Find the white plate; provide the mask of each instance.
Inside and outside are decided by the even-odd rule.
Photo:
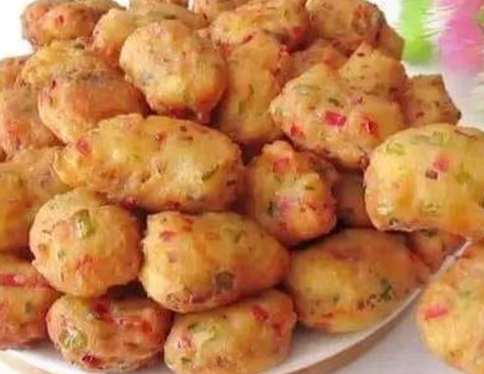
[[[270,371],[266,374],[281,374],[292,373],[337,356],[366,340],[403,313],[418,295],[417,291],[392,315],[378,325],[368,330],[358,333],[335,336],[330,336],[301,329],[297,331],[289,358],[284,363]],[[2,11],[0,18],[2,25],[2,31],[6,32],[0,47],[0,55],[13,55],[27,52],[27,47],[25,43],[19,43],[18,39],[10,38],[19,30],[18,17],[23,7],[31,0],[13,0],[1,5]],[[443,72],[450,90],[459,107],[464,112],[463,123],[478,126],[484,124],[482,114],[475,108],[475,102],[469,99],[473,82],[471,78],[456,75],[451,72]],[[45,345],[31,351],[12,351],[11,354],[33,366],[53,373],[66,374],[80,374],[84,372],[75,368],[64,361],[60,357],[50,346]],[[399,8],[399,0],[374,0],[386,14],[391,23],[395,24],[398,16]],[[434,64],[424,67],[408,66],[409,74],[435,72],[442,71],[438,64]],[[137,373],[141,374],[169,374],[168,370],[160,365],[149,367]]]

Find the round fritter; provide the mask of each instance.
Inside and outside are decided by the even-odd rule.
[[[59,151],[58,148],[27,149],[18,153],[10,160],[0,164],[0,252],[14,251],[26,248],[28,244],[28,233],[37,211],[44,203],[55,195],[66,191],[67,187],[58,178],[52,166],[53,161]]]
[[[415,289],[426,274],[427,270],[405,245],[403,237],[379,232],[374,230],[353,229],[340,232],[302,251],[294,252],[292,256],[291,269],[286,281],[286,285],[295,303],[300,322],[306,326],[330,333],[342,333],[363,330],[382,320],[396,310],[409,294]]]
[[[407,122],[413,126],[420,126],[438,123],[442,123],[457,124],[462,115],[453,102],[446,89],[442,75],[421,75],[409,79],[407,83],[405,92],[402,99],[402,104]]]
[[[8,58],[0,60],[0,90],[11,88],[15,86],[18,78],[25,64],[29,57],[27,55],[22,57],[16,57]]]
[[[188,3],[188,0],[130,0],[129,2],[129,6],[131,10],[136,10],[134,11],[141,10],[147,8],[152,8],[162,4],[173,4],[182,6],[187,7]]]
[[[234,10],[225,12],[219,15],[210,26],[213,41],[227,50],[231,50],[235,46],[243,43],[259,32],[266,32],[277,38],[280,42],[285,44],[289,50],[293,50],[299,46],[304,40],[309,27],[309,21],[304,6],[305,0],[253,0],[239,7]]]
[[[405,69],[401,61],[389,56],[382,51],[366,43],[362,43],[341,68],[340,71],[341,76],[346,80],[350,88],[360,93],[375,95],[392,100],[398,99],[403,92],[405,84],[407,80]]]
[[[106,204],[99,196],[81,189],[77,189],[62,195],[58,195],[44,205],[37,214],[30,232],[30,247],[35,257],[34,266],[55,288],[69,294],[84,297],[101,296],[112,286],[126,284],[137,278],[141,263],[140,232],[136,218],[126,210],[120,207]]]
[[[479,160],[484,159],[484,133],[477,129],[461,127],[445,124],[436,124],[406,130],[389,138],[375,150],[365,176],[366,192],[365,198],[368,213],[374,225],[381,230],[390,230],[411,231],[427,229],[436,229],[455,234],[479,239],[484,237],[484,171]]]
[[[204,15],[209,21],[215,20],[221,13],[232,10],[236,8],[249,2],[249,0],[193,0],[193,10],[197,13]]]
[[[247,299],[233,305],[205,312],[176,317],[174,325],[167,339],[164,350],[165,361],[168,367],[178,374],[251,374],[260,373],[283,361],[287,356],[296,319],[291,299],[283,293],[276,291],[267,291],[256,297]]]
[[[276,237],[279,241],[288,245],[294,245],[306,240],[313,239],[332,230],[336,224],[335,201],[331,192],[331,181],[321,172],[318,163],[322,162],[309,154],[295,151],[288,142],[279,141],[269,145],[265,146],[260,156],[252,160],[247,173],[247,196],[245,202],[247,212],[253,218],[269,233]]]
[[[88,371],[124,372],[133,371],[147,364],[160,355],[171,324],[171,313],[165,310],[152,301],[142,298],[137,298],[120,300],[109,298],[79,298],[71,296],[64,296],[54,303],[47,316],[47,325],[49,336],[65,359]]]
[[[285,275],[289,264],[288,252],[273,238],[267,234],[253,222],[234,213],[208,213],[197,217],[174,212],[167,212],[148,217],[148,228],[144,243],[145,261],[139,278],[150,297],[169,309],[182,313],[201,311],[228,304],[246,296],[274,286],[280,282]]]
[[[366,210],[364,195],[363,176],[358,173],[345,172],[340,174],[334,189],[334,193],[337,203],[337,215],[339,222],[348,227],[372,228],[372,224],[370,219]]]
[[[358,48],[362,42],[367,42],[373,45],[377,43],[378,36],[384,22],[384,18],[383,14],[376,6],[365,0],[307,0],[306,7],[314,33],[319,37],[328,40],[334,45],[349,55]]]
[[[168,20],[151,24],[136,30],[126,41],[121,51],[120,64],[130,80],[140,89],[144,92],[152,109],[160,114],[170,114],[176,116],[195,118],[206,122],[211,112],[221,98],[226,88],[227,74],[225,62],[209,40],[202,38],[180,21],[176,20]]]
[[[282,92],[271,104],[271,112],[274,119],[282,128],[285,134],[298,146],[316,153],[321,156],[331,158],[344,167],[353,168],[366,168],[369,156],[375,147],[389,136],[405,128],[403,115],[399,104],[388,99],[352,91],[347,83],[335,70],[324,64],[318,64],[287,84]]]
[[[216,131],[192,122],[154,116],[145,119],[139,115],[127,115],[101,122],[98,129],[90,132],[74,144],[68,146],[57,160],[55,167],[61,179],[71,186],[84,186],[90,190],[107,194],[110,198],[131,206],[138,206],[154,212],[172,209],[193,213],[211,210],[225,210],[237,197],[243,170],[240,149],[224,135]]]
[[[434,272],[438,271],[448,256],[453,254],[463,246],[465,242],[465,238],[459,236],[436,230],[424,230],[413,232],[408,234],[407,238],[408,244],[418,257]]]
[[[484,326],[482,322],[482,311],[484,307],[484,248],[481,243],[470,247],[462,258],[458,259],[454,266],[429,286],[424,293],[417,312],[417,318],[424,342],[434,354],[456,368],[470,374],[481,374],[484,370],[482,338],[484,334]]]
[[[142,94],[119,74],[107,71],[100,71],[96,72],[86,72],[53,80],[50,85],[44,87],[39,97],[38,105],[40,116],[45,125],[51,130],[65,143],[72,143],[77,141],[89,130],[96,127],[100,121],[119,115],[137,113],[144,114],[148,113],[147,105]]]
[[[46,328],[45,317],[50,306],[56,299],[58,295],[38,273],[28,261],[18,259],[12,256],[0,254],[0,349],[18,348],[46,338]]]
[[[187,26],[195,30],[203,28],[207,25],[206,20],[201,16],[189,11],[185,8],[176,5],[159,3],[154,7],[141,8],[134,11],[128,11],[113,9],[101,18],[93,33],[93,38],[91,48],[113,66],[119,66],[119,58],[121,50],[127,38],[137,29],[148,25],[152,23],[170,19],[178,19]]]
[[[320,63],[324,63],[329,66],[335,69],[338,69],[346,63],[347,59],[345,55],[327,41],[322,39],[317,39],[307,48],[292,55],[291,78],[296,78],[308,70],[313,66]]]
[[[108,0],[81,1],[77,0],[73,1],[63,0],[37,0],[29,5],[25,11],[22,17],[24,37],[30,41],[34,46],[46,45],[56,40],[74,40],[78,38],[86,38],[90,37],[95,26],[101,16],[111,8],[119,7],[114,1]]]
[[[41,148],[56,145],[60,143],[53,133],[44,125],[39,116],[37,101],[38,96],[37,91],[27,86],[19,86],[6,89],[0,91],[0,145],[7,155],[11,156],[21,150],[29,148]]]
[[[285,47],[270,35],[260,33],[255,36],[245,43],[235,48],[227,59],[229,75],[228,88],[218,108],[215,126],[221,131],[228,135],[237,142],[248,146],[259,147],[264,144],[282,137],[282,130],[274,123],[268,109],[272,101],[281,91],[288,77],[290,59]]]
[[[108,69],[107,65],[95,55],[87,50],[86,43],[80,39],[76,41],[62,41],[54,42],[48,46],[38,49],[26,63],[19,78],[20,82],[37,88],[41,88],[49,84],[55,78],[65,77],[82,72],[87,72],[104,70]]]

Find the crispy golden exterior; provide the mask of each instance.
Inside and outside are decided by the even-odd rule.
[[[129,2],[129,6],[131,10],[136,10],[134,11],[150,8],[156,7],[161,4],[173,4],[182,6],[187,7],[188,3],[188,0],[130,0]]]
[[[171,19],[176,19],[182,22],[187,26],[195,30],[203,28],[207,26],[207,22],[202,16],[189,11],[185,8],[177,5],[171,4],[160,3],[152,7],[138,7],[133,11],[114,9],[109,12],[101,18],[93,32],[93,36],[91,45],[91,49],[107,61],[111,65],[118,67],[121,50],[127,38],[135,31],[140,28],[156,22]]]
[[[115,205],[109,205],[97,195],[81,189],[77,189],[55,197],[44,205],[37,214],[30,232],[30,247],[35,257],[33,264],[40,273],[44,275],[55,288],[69,294],[84,297],[102,296],[111,286],[126,284],[137,278],[142,260],[140,244],[141,234],[137,220],[131,213]]]
[[[478,238],[484,237],[484,214],[483,205],[484,171],[479,162],[484,156],[484,135],[480,130],[444,124],[436,124],[407,130],[391,137],[375,150],[365,176],[366,190],[365,199],[368,213],[374,225],[380,230],[395,230],[412,231],[426,229],[436,229],[457,235]]]
[[[302,251],[293,252],[291,268],[285,284],[294,301],[300,322],[306,326],[329,333],[343,333],[362,330],[377,323],[397,310],[406,297],[414,291],[428,271],[419,261],[413,257],[411,251],[405,246],[403,238],[397,235],[386,234],[373,230],[354,229],[340,232]]]
[[[58,41],[37,50],[27,61],[19,77],[20,83],[32,86],[34,88],[40,89],[52,82],[54,78],[66,77],[84,72],[103,71],[108,69],[107,64],[95,55],[87,50],[86,42],[81,39],[76,41]]]
[[[383,13],[376,6],[365,0],[308,0],[306,4],[306,9],[309,15],[313,31],[318,37],[328,40],[335,46],[343,51],[348,55],[354,52],[363,41],[374,45],[377,41],[380,30],[384,21]]]
[[[194,0],[193,10],[197,13],[199,13],[203,15],[211,22],[215,20],[221,13],[232,10],[236,9],[236,8],[249,2],[251,0]]]
[[[278,0],[253,0],[233,10],[220,14],[210,26],[211,34],[212,38],[216,44],[229,51],[236,46],[245,42],[259,32],[265,32],[274,36],[290,50],[294,50],[305,40],[309,27],[309,22],[308,17],[304,8],[304,0],[286,0],[282,2]]]
[[[52,165],[55,158],[60,149],[56,148],[46,148],[42,149],[30,149],[19,152],[10,160],[0,164],[0,252],[11,252],[26,248],[28,244],[28,235],[30,227],[38,210],[44,203],[55,195],[67,191],[68,187],[61,182],[54,171]]]
[[[292,337],[292,332],[296,322],[296,318],[291,299],[279,291],[267,291],[256,297],[247,299],[233,305],[199,313],[176,317],[174,326],[167,339],[164,351],[166,365],[177,374],[253,374],[262,372],[276,365],[284,360],[287,356]]]
[[[398,99],[404,88],[407,79],[405,69],[401,61],[389,56],[382,51],[366,43],[362,43],[341,68],[340,71],[341,76],[347,81],[350,88],[358,92],[365,94],[373,95],[392,100]]]
[[[422,126],[437,123],[442,123],[457,124],[461,117],[461,113],[453,102],[446,89],[445,84],[441,75],[422,75],[411,78],[407,83],[406,89],[402,98],[402,105],[407,122],[410,126]]]
[[[221,98],[226,88],[227,74],[225,63],[222,57],[209,41],[199,36],[180,21],[169,20],[150,24],[136,30],[126,41],[121,51],[120,64],[130,80],[146,95],[148,102],[153,110],[160,114],[180,116],[198,119],[203,122],[207,120],[211,111]]]
[[[334,190],[334,195],[337,202],[337,216],[340,223],[347,227],[364,228],[372,228],[373,226],[366,210],[363,181],[363,176],[359,173],[342,172],[340,175],[336,183]]]
[[[337,71],[324,64],[318,64],[287,84],[281,94],[271,103],[271,111],[274,121],[281,126],[284,132],[292,141],[296,145],[304,149],[312,151],[321,156],[331,158],[341,165],[353,169],[367,167],[368,159],[374,148],[389,136],[405,128],[403,115],[399,104],[389,99],[353,91],[345,79],[341,77]]]
[[[341,52],[327,41],[323,39],[316,39],[309,47],[301,51],[295,52],[292,56],[292,63],[290,75],[291,79],[296,78],[311,68],[311,67],[320,63],[324,63],[335,69],[341,68],[347,62],[347,57]]]
[[[44,124],[39,116],[37,101],[38,95],[37,91],[27,86],[17,86],[12,88],[6,89],[0,91],[0,146],[9,157],[22,150],[32,148],[41,148],[58,145],[60,142],[56,137]]]
[[[47,127],[61,140],[65,143],[75,143],[89,130],[95,128],[101,121],[118,115],[138,113],[147,115],[148,109],[143,95],[120,75],[110,71],[98,71],[81,73],[74,75],[53,80],[48,86],[44,87],[39,96],[38,105],[40,117]],[[0,95],[0,109],[1,107],[1,93]]]
[[[133,206],[138,206],[154,212],[172,209],[193,213],[210,210],[226,210],[237,197],[243,170],[240,149],[223,134],[192,122],[154,116],[145,119],[139,115],[119,116],[102,122],[99,127],[81,138],[77,143],[68,146],[57,160],[55,167],[61,179],[71,186],[83,186],[88,189],[106,194],[113,200]]]
[[[288,142],[279,141],[264,147],[262,154],[251,161],[247,173],[245,208],[249,215],[256,221],[269,233],[276,237],[279,241],[288,245],[294,245],[330,232],[336,225],[335,200],[331,191],[332,183],[320,170],[321,161],[309,154],[295,151]]]
[[[282,137],[282,130],[274,122],[268,110],[273,99],[279,94],[287,80],[290,63],[290,59],[285,47],[270,35],[260,33],[256,35],[249,41],[235,48],[227,59],[229,77],[227,90],[218,108],[215,123],[216,127],[237,142],[247,146],[257,147]]]
[[[73,1],[61,0],[36,0],[27,7],[22,16],[23,30],[24,37],[28,40],[35,46],[40,46],[47,45],[57,40],[74,40],[78,38],[89,38],[96,24],[102,15],[110,9],[119,7],[116,2],[109,0],[91,0],[81,1],[77,0]]]
[[[390,56],[396,59],[401,60],[402,58],[405,42],[403,38],[398,34],[396,30],[389,26],[387,22],[385,21],[382,26],[378,35],[376,44],[379,49],[386,53]]]
[[[463,246],[466,240],[463,237],[436,230],[423,230],[414,232],[408,234],[407,239],[408,244],[418,257],[428,266],[431,271],[435,272],[439,270],[447,257],[453,254]]]
[[[49,308],[58,296],[57,292],[53,289],[49,285],[27,260],[23,260],[4,254],[0,254],[0,349],[20,348],[34,343],[47,337],[45,317]]]
[[[148,294],[166,308],[182,313],[201,311],[228,304],[237,300],[244,296],[251,295],[277,285],[286,274],[289,264],[288,252],[274,239],[253,222],[234,213],[210,213],[198,216],[190,216],[175,212],[167,212],[149,217],[147,233],[144,242],[145,261],[140,276],[141,281]]]
[[[467,249],[466,254],[456,262],[454,266],[432,283],[423,294],[417,313],[417,321],[420,328],[423,340],[433,354],[455,368],[469,374],[481,374],[484,369],[484,363],[482,359],[482,337],[484,333],[484,329],[481,322],[484,296],[484,249],[482,244],[475,244]]]
[[[165,310],[152,301],[144,298],[138,298],[119,300],[108,298],[79,298],[71,296],[64,296],[54,303],[47,316],[47,327],[50,338],[65,359],[87,371],[122,372],[133,371],[147,364],[160,355],[166,337],[171,325],[171,313]]]
[[[15,57],[7,58],[0,60],[0,90],[12,88],[16,85],[18,78],[29,56],[23,56],[21,57]]]

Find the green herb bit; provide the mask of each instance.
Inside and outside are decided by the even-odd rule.
[[[90,212],[87,210],[83,210],[79,212],[78,211],[76,222],[75,221],[76,230],[78,237],[82,239],[86,238],[92,235],[95,231],[94,223],[93,222],[91,218]]]
[[[30,301],[26,302],[24,306],[24,310],[26,314],[30,314],[33,310],[33,305]]]
[[[422,213],[427,216],[438,216],[440,213],[440,206],[434,203],[427,203],[423,206],[422,211]]]
[[[209,171],[202,175],[202,180],[205,182],[209,180],[219,171],[220,167],[219,165],[216,165],[213,169]]]
[[[246,234],[245,231],[231,228],[227,228],[223,230],[231,239],[232,242],[236,244],[238,244],[244,235]]]
[[[190,358],[185,357],[181,357],[181,361],[182,365],[191,365],[192,361]]]
[[[380,281],[380,285],[382,290],[380,294],[380,296],[381,300],[387,302],[391,301],[395,299],[395,294],[392,286],[388,280],[386,279],[381,279]]]
[[[63,330],[59,338],[59,341],[62,347],[66,349],[75,351],[76,352],[80,352],[87,347],[87,336],[82,332],[74,328],[68,328],[65,330]]]
[[[386,147],[386,153],[390,154],[399,155],[405,155],[405,147],[400,143],[393,141],[391,141]]]

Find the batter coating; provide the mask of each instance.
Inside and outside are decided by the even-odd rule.
[[[14,87],[16,84],[19,76],[29,56],[23,56],[21,57],[15,57],[7,58],[0,60],[0,90],[2,90]]]
[[[45,317],[49,308],[58,296],[57,292],[49,286],[45,280],[33,267],[28,261],[4,254],[0,254],[0,349],[22,348],[47,338]]]
[[[95,55],[87,50],[86,42],[82,40],[76,41],[60,41],[54,42],[48,46],[38,49],[27,61],[20,75],[19,79],[20,83],[32,86],[33,88],[40,89],[51,83],[54,78],[68,77],[82,72],[105,71],[109,66]]]
[[[57,161],[55,167],[61,179],[71,186],[83,186],[90,190],[106,194],[112,200],[131,206],[138,206],[152,212],[157,212],[172,209],[191,213],[226,210],[238,195],[243,169],[240,149],[224,135],[216,131],[192,122],[154,116],[145,119],[138,114],[118,117],[101,122],[98,129],[92,130],[77,142],[66,147]]]
[[[329,333],[344,333],[363,330],[377,323],[398,309],[407,296],[413,292],[427,274],[427,270],[404,243],[404,238],[397,235],[386,234],[373,230],[353,229],[342,231],[304,250],[293,252],[290,272],[286,280],[286,286],[294,301],[300,322],[308,327]]]
[[[245,42],[259,32],[265,32],[277,38],[279,41],[287,46],[289,50],[294,50],[305,40],[309,27],[309,22],[308,17],[304,8],[304,0],[287,0],[283,1],[275,0],[253,0],[231,11],[222,13],[210,26],[212,39],[217,44],[229,51],[236,46]]]
[[[137,278],[141,264],[140,229],[136,218],[129,212],[115,205],[109,205],[97,195],[81,189],[77,189],[62,195],[58,195],[44,205],[37,214],[30,232],[30,247],[35,257],[33,264],[40,273],[44,275],[55,288],[69,294],[84,297],[102,296],[112,286],[126,284]]]
[[[483,204],[484,172],[479,161],[484,155],[484,135],[480,130],[445,124],[436,124],[410,129],[395,135],[388,139],[375,150],[365,176],[366,192],[365,200],[368,213],[374,225],[380,230],[392,230],[409,231],[435,229],[454,234],[478,239],[484,237],[484,213]]]
[[[266,291],[257,297],[251,298],[232,305],[205,312],[176,317],[174,326],[167,339],[164,351],[166,365],[177,374],[253,374],[260,373],[282,362],[287,356],[296,319],[291,298],[278,291]]]
[[[482,336],[484,332],[481,321],[482,315],[484,287],[484,249],[482,244],[475,244],[468,248],[465,254],[445,273],[431,284],[423,294],[417,313],[417,320],[424,342],[432,353],[456,369],[469,374],[478,374],[484,371],[484,363],[482,359]]]
[[[148,25],[157,22],[170,19],[175,19],[179,20],[192,29],[197,30],[207,26],[207,22],[202,16],[189,11],[185,8],[177,5],[160,2],[151,6],[137,7],[131,11],[113,9],[101,18],[93,32],[93,36],[91,45],[91,49],[113,66],[119,67],[119,59],[122,48],[127,38],[137,29]]]
[[[421,126],[439,123],[457,124],[461,117],[461,113],[453,102],[446,89],[445,84],[441,75],[422,75],[411,78],[407,83],[402,101],[402,105],[407,122],[410,126]]]
[[[251,161],[247,173],[247,194],[245,202],[246,211],[255,220],[269,233],[276,237],[279,241],[288,245],[294,245],[330,232],[336,225],[335,200],[331,191],[332,182],[321,170],[323,162],[309,154],[295,151],[288,142],[279,141],[264,147],[262,154]]]
[[[124,80],[122,76],[117,73],[109,71],[100,71],[81,73],[66,77],[55,79],[40,92],[38,103],[40,117],[47,127],[60,139],[65,143],[72,143],[76,142],[91,129],[95,128],[103,120],[119,115],[136,113],[148,114],[148,108],[143,96],[136,88]]]
[[[234,213],[210,213],[198,216],[192,216],[174,212],[167,212],[148,217],[148,228],[144,243],[145,260],[140,277],[141,281],[149,296],[168,309],[181,313],[201,311],[229,304],[245,296],[253,294],[277,285],[286,274],[289,264],[288,252],[274,239],[253,222]]]
[[[228,83],[228,88],[217,110],[215,125],[219,130],[225,133],[238,143],[256,148],[282,137],[282,130],[274,122],[268,110],[271,102],[281,91],[288,77],[290,59],[285,47],[270,35],[260,33],[256,35],[249,41],[235,48],[227,59],[229,76]]]
[[[374,148],[389,136],[405,128],[403,115],[399,104],[389,99],[353,91],[347,81],[340,76],[338,72],[324,64],[318,64],[287,84],[281,94],[271,103],[271,111],[273,118],[295,145],[324,157],[332,159],[342,166],[353,169],[364,168],[368,165],[368,160]]]
[[[159,114],[198,119],[202,122],[206,122],[212,109],[216,106],[225,91],[227,80],[227,72],[224,60],[212,44],[179,21],[169,20],[150,24],[142,28],[137,29],[126,41],[121,51],[120,64],[130,80],[144,93],[151,108]]]
[[[31,149],[20,151],[10,160],[0,164],[0,252],[11,252],[25,249],[28,245],[28,233],[38,209],[47,201],[57,194],[67,191],[68,187],[59,180],[52,166],[53,161],[60,149],[56,148],[45,148],[41,149]]]
[[[7,89],[0,90],[0,146],[10,158],[16,153],[24,149],[33,148],[41,148],[58,145],[60,143],[56,137],[44,124],[40,119],[37,104],[37,91],[27,86],[19,86]]]
[[[100,17],[110,9],[119,7],[116,2],[109,0],[87,0],[81,1],[77,0],[73,1],[63,0],[37,0],[28,6],[22,16],[23,30],[24,37],[28,40],[35,46],[40,46],[47,45],[57,40],[74,40],[78,38],[86,38],[90,37],[94,28]]]
[[[65,359],[85,370],[90,371],[125,372],[137,370],[159,356],[171,325],[171,313],[165,310],[152,301],[144,298],[131,298],[120,300],[107,297],[86,299],[69,296],[63,296],[51,308],[47,317],[47,325],[50,338]]]

